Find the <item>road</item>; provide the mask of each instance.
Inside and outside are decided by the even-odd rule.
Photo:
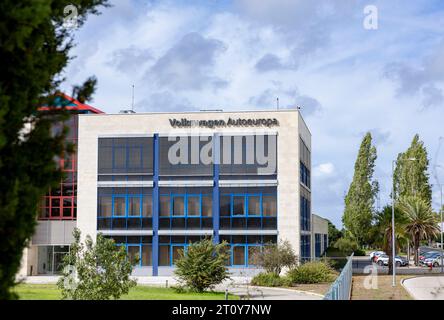
[[[425,276],[423,277],[418,277],[407,279],[403,281],[403,285],[412,297],[417,300],[444,300],[444,276]]]

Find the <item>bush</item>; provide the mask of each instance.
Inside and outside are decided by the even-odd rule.
[[[287,267],[289,268],[295,265],[297,259],[295,254],[289,242],[287,241],[282,241],[276,244],[268,244],[264,247],[262,251],[257,251],[253,256],[253,260],[255,264],[263,268],[269,273],[274,273],[278,276],[281,272],[282,268]]]
[[[357,250],[358,250],[358,244],[356,241],[346,238],[340,238],[335,242],[333,246],[339,250],[347,255],[349,255],[353,252]]]
[[[85,243],[81,243],[80,238],[81,234],[79,229],[75,228],[73,234],[75,241],[71,246],[68,254],[66,254],[63,260],[64,266],[61,278],[58,280],[57,285],[61,292],[63,299],[82,300],[97,300],[118,299],[121,295],[128,294],[130,288],[135,287],[136,281],[130,279],[133,266],[138,261],[129,261],[125,247],[117,247],[112,239],[108,239],[104,237],[99,232],[95,244],[89,235],[86,236]]]
[[[354,252],[354,256],[366,256],[366,251],[364,249],[360,248],[356,249]]]
[[[289,270],[287,274],[289,281],[293,284],[310,284],[328,282],[335,280],[335,271],[325,262],[317,261],[315,262],[308,262],[297,267]]]
[[[191,244],[188,248],[186,255],[184,254],[183,249],[180,253],[181,257],[176,263],[176,268],[175,273],[179,279],[180,285],[190,289],[191,291],[200,292],[213,287],[229,277],[228,271],[225,265],[226,260],[229,258],[227,243],[225,241],[220,244],[214,244],[212,239],[203,239],[205,240]]]
[[[251,280],[251,285],[270,287],[275,287],[284,286],[286,283],[285,279],[281,277],[277,274],[273,272],[262,272],[258,274]]]

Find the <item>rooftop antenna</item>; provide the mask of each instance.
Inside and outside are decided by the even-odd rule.
[[[277,96],[276,101],[277,110],[279,110],[279,96],[278,98]]]
[[[131,114],[136,113],[134,110],[134,90],[135,86],[133,83],[132,88],[132,94],[131,109],[125,109],[120,111],[119,113],[127,114]]]

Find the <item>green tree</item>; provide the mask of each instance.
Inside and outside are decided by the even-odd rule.
[[[64,257],[64,266],[61,278],[58,280],[57,285],[61,290],[63,299],[81,300],[100,300],[117,299],[124,294],[128,294],[129,289],[136,285],[136,281],[131,280],[130,276],[133,268],[132,266],[137,263],[138,258],[134,261],[129,261],[126,251],[124,246],[116,246],[114,240],[105,238],[99,233],[95,244],[90,236],[86,236],[85,243],[81,243],[80,239],[81,233],[77,228],[72,232],[75,240],[70,248],[70,252]]]
[[[39,106],[47,105],[63,79],[60,75],[70,58],[68,53],[73,46],[72,30],[64,27],[64,7],[69,3],[55,0],[21,0],[1,0],[0,5],[0,185],[0,299],[8,299],[16,297],[9,289],[15,285],[15,276],[19,269],[23,251],[34,231],[37,213],[37,205],[41,196],[45,194],[50,186],[60,181],[62,175],[52,159],[70,150],[62,143],[67,132],[54,136],[50,134],[51,123],[63,119],[62,112],[54,116],[55,111],[43,114],[37,112]],[[106,0],[73,0],[69,2],[77,7],[77,21],[80,26],[89,14],[96,14],[98,6],[106,4]],[[92,92],[90,80],[83,91],[83,85],[77,91],[83,94],[85,100],[89,98],[87,94]]]
[[[254,263],[261,267],[265,269],[267,273],[274,273],[279,276],[281,272],[284,267],[290,268],[297,264],[297,257],[294,252],[289,242],[285,240],[274,244],[268,244],[261,250],[256,251],[253,256]]]
[[[371,227],[374,214],[374,206],[375,200],[378,190],[378,185],[377,181],[373,180],[374,167],[377,156],[376,149],[372,144],[372,138],[370,133],[367,133],[364,138],[361,144],[355,166],[354,175],[347,194],[345,198],[345,207],[342,220],[346,231],[346,236],[350,237],[358,242],[359,246],[361,246],[368,241],[368,233]]]
[[[425,200],[431,206],[432,189],[429,180],[428,168],[429,162],[426,148],[416,133],[409,148],[404,153],[400,153],[397,158],[394,174],[394,181],[395,199],[408,196],[417,196]],[[409,159],[416,159],[413,161],[409,161]]]
[[[405,227],[406,232],[410,235],[413,240],[413,244],[415,253],[415,264],[418,265],[418,251],[421,240],[432,239],[438,235],[440,231],[438,224],[438,217],[432,210],[429,204],[426,200],[418,196],[409,196],[401,198],[398,205],[400,209],[406,217],[407,221]]]
[[[393,269],[392,248],[392,206],[385,206],[382,210],[376,214],[376,221],[375,228],[380,236],[376,240],[384,252],[386,252],[389,257],[389,274],[391,274]],[[399,209],[395,207],[395,244],[396,246],[395,251],[399,252],[401,245],[409,241],[405,228],[407,220],[405,216]]]
[[[337,240],[343,237],[342,231],[338,230],[335,225],[328,220],[328,236],[329,244],[330,246],[334,244]]]
[[[213,243],[212,239],[204,239],[199,242],[193,243],[188,247],[185,255],[184,249],[180,251],[180,257],[176,264],[176,268],[175,273],[178,277],[181,284],[193,291],[202,292],[207,289],[212,288],[216,285],[229,278],[229,275],[226,263],[229,258],[228,247],[226,241],[219,244]]]

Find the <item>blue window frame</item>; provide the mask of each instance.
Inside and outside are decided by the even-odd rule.
[[[301,261],[306,262],[304,261],[309,261],[311,258],[311,236],[309,235],[301,235],[300,247],[301,257]]]
[[[300,199],[300,218],[301,230],[306,231],[310,231],[311,225],[311,216],[310,201],[303,196],[301,194]]]
[[[128,255],[129,259],[134,259],[138,255],[138,262],[134,265],[140,267],[152,265],[152,236],[118,236],[114,237],[115,245],[119,247],[124,247]],[[112,236],[108,238],[113,238]]]
[[[196,190],[196,188],[191,188],[187,189],[166,189],[160,191],[160,205],[159,228],[164,230],[167,229],[212,229],[212,190],[208,188]]]
[[[321,255],[321,234],[317,233],[315,233],[315,257],[320,257]]]
[[[311,186],[310,171],[301,160],[300,165],[300,182],[310,189]]]
[[[97,217],[98,223],[98,229],[152,229],[152,215],[153,209],[152,192],[152,188],[99,188],[98,203],[98,213]]]
[[[236,190],[228,189],[229,192],[220,191],[220,229],[264,229],[275,230],[277,227],[277,211],[276,188],[244,188]]]

